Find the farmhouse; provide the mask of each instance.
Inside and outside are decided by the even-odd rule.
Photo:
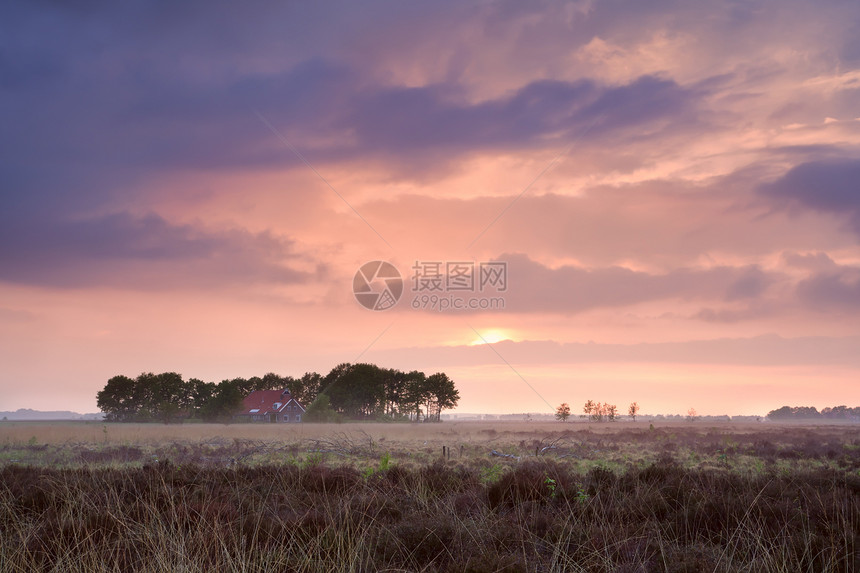
[[[241,412],[236,415],[237,420],[255,422],[273,422],[296,423],[301,422],[305,408],[296,400],[292,397],[288,389],[282,390],[258,390],[251,393],[243,400]]]

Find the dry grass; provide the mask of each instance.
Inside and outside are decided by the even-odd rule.
[[[105,440],[104,428],[108,428],[107,441],[115,443],[151,444],[171,440],[201,441],[216,438],[290,441],[345,434],[356,437],[370,435],[375,439],[414,443],[427,441],[440,444],[447,441],[476,442],[486,441],[488,437],[509,441],[561,433],[587,431],[600,434],[614,434],[636,430],[648,430],[651,424],[647,422],[590,423],[582,422],[477,422],[465,421],[434,424],[368,423],[327,424],[157,424],[113,423],[65,421],[51,422],[6,422],[0,422],[0,443],[29,441],[34,437],[40,444],[61,444],[69,442],[88,442],[99,443]],[[778,434],[799,429],[828,433],[847,434],[858,431],[856,425],[825,424],[811,425],[792,423],[730,423],[706,424],[682,422],[659,422],[652,425],[658,430],[701,433],[720,432],[735,434]]]
[[[449,423],[434,425],[185,425],[110,425],[92,424],[0,424],[0,571],[607,571],[860,571],[860,440],[854,427],[698,426],[694,424],[621,424]]]

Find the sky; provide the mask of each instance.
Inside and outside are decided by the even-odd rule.
[[[450,375],[460,391],[459,413],[549,412],[565,401],[577,412],[586,400],[640,405],[642,413],[763,414],[782,405],[857,406],[860,394],[860,3],[840,0],[440,2],[90,2],[3,3],[0,19],[0,409],[96,411],[95,395],[113,375],[172,371],[209,381],[274,373],[297,376],[352,361]]]

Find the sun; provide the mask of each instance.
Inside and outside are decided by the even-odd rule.
[[[477,331],[479,335],[470,343],[470,345],[491,344],[505,340],[513,339],[507,331],[500,329],[488,329],[483,331],[479,330]]]

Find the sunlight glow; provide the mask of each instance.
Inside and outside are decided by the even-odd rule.
[[[476,337],[469,345],[491,344],[505,340],[512,340],[511,336],[507,331],[500,329],[490,329],[483,332],[479,330],[480,336]]]

